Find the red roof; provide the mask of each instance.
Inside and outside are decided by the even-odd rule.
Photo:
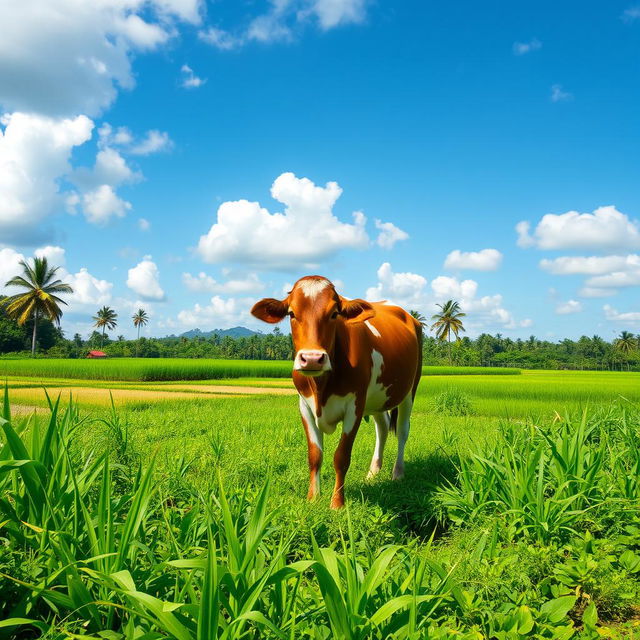
[[[91,350],[90,352],[89,350],[88,356],[95,357],[106,357],[107,354],[104,352],[96,350]]]

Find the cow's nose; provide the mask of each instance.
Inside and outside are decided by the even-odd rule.
[[[299,354],[299,364],[301,369],[306,370],[319,370],[323,368],[327,358],[326,352],[320,351],[301,351]]]

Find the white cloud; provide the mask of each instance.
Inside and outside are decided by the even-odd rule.
[[[51,266],[60,267],[56,275],[58,279],[70,285],[75,291],[71,294],[65,294],[61,296],[67,303],[68,307],[64,308],[63,312],[75,311],[80,307],[92,307],[107,304],[111,301],[111,292],[113,284],[105,280],[99,279],[90,274],[86,268],[82,268],[75,274],[68,271],[64,266],[66,262],[65,250],[61,247],[48,245],[35,250],[34,255],[47,258]],[[5,295],[15,293],[17,289],[3,287],[5,282],[21,272],[20,260],[30,261],[28,257],[10,248],[0,249],[0,293]]]
[[[119,88],[130,89],[135,85],[130,63],[135,52],[155,49],[175,35],[177,21],[199,23],[200,0],[128,0],[81,2],[74,0],[23,0],[19,2],[0,2],[0,103],[6,110],[32,112],[57,116],[68,116],[82,113],[97,115],[112,103]]]
[[[542,47],[542,43],[537,38],[533,38],[533,39],[527,42],[515,42],[513,45],[513,50],[514,54],[520,56],[538,50]]]
[[[452,270],[461,269],[465,269],[483,271],[496,271],[500,266],[503,258],[502,253],[494,249],[484,249],[478,252],[462,252],[456,249],[447,255],[443,268]]]
[[[141,231],[145,232],[150,230],[151,226],[151,224],[148,220],[144,218],[140,218],[138,221],[138,227]]]
[[[198,35],[200,39],[221,50],[231,50],[252,42],[269,43],[290,40],[308,24],[316,24],[320,30],[325,31],[348,24],[359,23],[365,19],[367,0],[271,0],[269,10],[265,13],[253,17],[246,26],[234,32],[229,31],[216,26],[211,26],[201,30]]]
[[[426,297],[426,291],[427,279],[420,275],[411,272],[399,273],[394,273],[390,264],[385,261],[377,271],[378,282],[376,286],[367,289],[366,299],[372,301],[387,300],[392,303],[409,308],[423,305]]]
[[[428,317],[437,311],[436,304],[444,302],[449,299],[454,299],[459,302],[464,312],[468,314],[465,323],[471,333],[487,329],[511,329],[531,326],[531,320],[527,319],[517,322],[510,311],[504,308],[501,294],[478,297],[478,282],[469,279],[460,281],[456,278],[447,276],[438,276],[431,281],[430,290],[427,286],[427,279],[417,273],[395,273],[389,263],[383,263],[377,272],[378,280],[377,285],[368,289],[365,298],[371,301],[386,300],[407,309],[416,309]]]
[[[161,301],[165,299],[165,293],[161,287],[159,281],[159,271],[157,265],[152,261],[151,256],[146,256],[136,266],[128,270],[128,278],[126,283],[129,288],[140,296],[144,300],[154,300]]]
[[[630,23],[634,22],[636,20],[640,19],[640,6],[634,6],[628,8],[623,12],[622,17],[623,21]]]
[[[132,204],[118,197],[111,185],[103,184],[95,189],[84,194],[82,199],[83,207],[83,212],[87,220],[93,224],[102,225],[107,224],[112,218],[119,217],[124,217],[127,211],[131,209]]]
[[[600,275],[609,273],[618,270],[623,270],[631,266],[635,266],[640,268],[640,256],[636,255],[612,255],[608,256],[564,256],[552,260],[548,259],[544,259],[540,261],[540,267],[547,272],[559,275]]]
[[[554,84],[551,88],[550,100],[555,103],[560,102],[570,101],[573,97],[571,93],[564,90],[561,84]]]
[[[555,308],[555,313],[559,315],[566,315],[578,313],[583,310],[583,306],[581,302],[574,300],[568,300],[568,301],[557,304]]]
[[[632,220],[625,214],[620,212],[613,206],[601,206],[592,213],[580,213],[574,210],[563,214],[547,214],[542,217],[531,236],[529,222],[523,221],[516,225],[519,247],[529,247],[534,246],[540,249],[581,249],[614,250],[634,249],[640,247],[640,225],[637,220]]]
[[[162,151],[168,151],[172,149],[173,144],[167,132],[163,132],[156,130],[149,130],[144,139],[130,148],[129,152],[135,155],[148,155]]]
[[[4,132],[0,127],[0,234],[4,242],[22,242],[29,243],[37,240],[41,234],[41,227],[46,218],[54,213],[61,207],[63,200],[60,191],[59,178],[71,171],[69,162],[73,148],[90,140],[93,122],[85,116],[57,120],[40,116],[21,113],[14,113],[1,117],[0,124],[4,126]]]
[[[181,80],[180,85],[184,88],[190,89],[199,87],[206,83],[206,79],[197,76],[189,65],[184,64],[181,68]],[[201,38],[206,40],[206,38],[201,34]]]
[[[177,323],[186,328],[199,328],[205,330],[228,328],[233,326],[250,324],[254,323],[248,311],[256,300],[250,299],[239,299],[229,298],[225,299],[215,294],[208,305],[195,304],[193,308],[180,311],[177,317]]]
[[[264,285],[259,279],[256,273],[249,273],[244,278],[240,277],[231,277],[224,282],[219,282],[201,271],[197,276],[187,273],[183,273],[182,279],[184,285],[191,291],[230,294],[254,293],[264,290]]]
[[[48,262],[51,266],[63,267],[66,262],[66,252],[62,247],[49,245],[39,248],[34,251],[34,255],[40,258],[46,257]]]
[[[383,222],[377,219],[376,218],[375,223],[376,228],[380,231],[376,240],[376,242],[381,248],[390,249],[399,241],[405,240],[409,238],[410,235],[390,222]]]
[[[584,286],[579,290],[578,295],[585,298],[597,298],[608,297],[616,293],[610,289],[602,289]]]
[[[606,320],[629,328],[635,328],[640,327],[640,311],[623,312],[619,312],[614,308],[609,305],[604,305],[603,309],[605,313]]]
[[[354,224],[341,222],[333,213],[332,208],[343,191],[336,182],[329,182],[323,187],[317,186],[308,178],[298,178],[292,173],[283,173],[274,182],[271,189],[272,197],[285,205],[284,212],[271,214],[258,203],[245,200],[225,202],[218,207],[217,220],[206,235],[201,236],[197,250],[205,262],[214,263],[226,261],[280,268],[294,268],[309,267],[345,248],[366,248],[369,242],[365,228],[366,218],[361,212],[353,212]]]

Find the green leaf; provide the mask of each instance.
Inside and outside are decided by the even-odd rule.
[[[547,620],[553,623],[559,623],[566,617],[568,613],[574,606],[577,599],[575,596],[563,596],[546,602],[541,608],[540,612]]]

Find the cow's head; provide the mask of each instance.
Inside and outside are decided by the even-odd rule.
[[[340,323],[364,322],[376,314],[370,303],[360,299],[348,300],[339,295],[330,281],[321,276],[307,276],[297,281],[285,300],[266,298],[254,304],[251,313],[256,317],[266,322],[277,323],[289,315],[295,355],[294,370],[309,376],[318,376],[331,370],[337,328]]]

